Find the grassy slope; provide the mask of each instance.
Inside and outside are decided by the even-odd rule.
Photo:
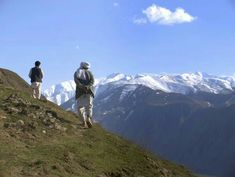
[[[22,80],[20,76],[13,72],[9,70],[0,68],[0,84],[5,86],[7,87],[11,87],[15,89],[19,89],[29,93],[31,93],[31,89],[30,89],[28,84],[23,79]]]
[[[49,102],[33,100],[27,93],[22,93],[13,89],[0,86],[0,177],[6,177],[10,176],[14,177],[41,176],[59,176],[63,177],[67,176],[96,177],[94,176],[120,177],[125,176],[130,177],[139,176],[151,177],[166,176],[191,177],[190,173],[182,167],[173,164],[167,161],[161,160],[142,150],[136,146],[120,138],[105,131],[97,125],[93,129],[87,130],[83,129],[79,124],[78,117],[72,113],[67,112],[55,105]],[[67,128],[67,132],[49,128],[43,124],[39,117],[30,118],[29,114],[24,114],[23,110],[30,113],[32,112],[55,111],[62,126]],[[16,108],[23,112],[15,113],[9,112],[9,101],[5,100],[13,93],[18,93],[17,98],[25,100],[30,105],[18,104],[12,104],[10,107]],[[6,125],[13,123],[17,124],[18,120],[24,120],[25,127],[7,127]],[[36,123],[35,128],[31,128],[32,123]]]

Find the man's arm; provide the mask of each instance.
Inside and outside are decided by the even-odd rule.
[[[44,72],[41,68],[42,80],[44,77]]]
[[[77,85],[82,86],[82,85],[77,77],[77,72],[75,72],[74,75],[74,80]]]
[[[94,82],[94,77],[92,73],[92,72],[89,71],[90,78],[90,82],[88,86],[91,87],[93,86],[95,81]]]
[[[28,75],[31,80],[32,73],[32,69],[30,69],[29,75]]]

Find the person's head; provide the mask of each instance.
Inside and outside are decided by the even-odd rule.
[[[41,63],[40,61],[36,61],[35,64],[36,67],[38,67],[42,64]]]
[[[90,63],[86,62],[81,62],[80,64],[80,68],[83,69],[89,69],[90,67]]]

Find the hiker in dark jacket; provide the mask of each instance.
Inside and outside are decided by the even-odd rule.
[[[90,64],[86,62],[81,62],[80,67],[75,73],[74,76],[74,80],[76,84],[76,97],[78,108],[78,113],[81,118],[82,118],[84,127],[87,128],[87,127],[91,128],[92,126],[93,101],[94,97],[94,92],[93,88],[94,82],[94,77],[90,70],[89,72]]]
[[[41,64],[40,61],[36,61],[35,63],[35,67],[31,68],[30,73],[29,71],[29,76],[31,80],[31,86],[33,89],[33,96],[35,99],[39,99],[41,98],[41,94],[42,80],[44,75],[42,69],[40,67]]]

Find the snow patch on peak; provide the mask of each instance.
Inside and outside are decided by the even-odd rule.
[[[129,85],[131,86],[126,86],[122,91],[121,95],[120,96],[120,101],[122,101],[125,97],[126,99],[126,95],[127,96],[131,93],[132,93],[137,89],[137,85]]]
[[[127,81],[131,79],[131,76],[129,76],[124,74],[118,73],[113,74],[109,75],[106,79],[102,80],[104,81],[100,83],[105,84],[114,82],[123,81]]]
[[[48,100],[53,102],[59,105],[60,105],[67,101],[74,96],[75,88],[76,90],[76,85],[74,81],[72,80],[68,81],[66,81],[59,84],[53,85],[49,88],[44,91],[43,93],[44,95]]]

